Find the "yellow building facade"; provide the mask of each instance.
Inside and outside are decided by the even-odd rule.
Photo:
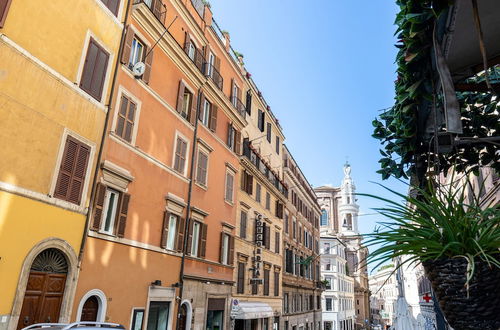
[[[0,3],[0,144],[2,151],[0,158],[0,279],[0,329],[17,329],[36,322],[67,322],[71,320],[71,308],[78,275],[78,257],[84,231],[94,173],[107,111],[107,106],[123,28],[123,20],[127,1],[82,0],[74,1],[57,0],[46,2],[26,0],[14,0]]]

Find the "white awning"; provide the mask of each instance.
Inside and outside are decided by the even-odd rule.
[[[236,319],[253,319],[273,317],[274,314],[272,308],[268,304],[259,302],[239,302],[237,306],[233,305],[231,312],[231,318]]]

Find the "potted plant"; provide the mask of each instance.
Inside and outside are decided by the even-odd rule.
[[[421,263],[436,295],[446,319],[454,329],[500,329],[500,205],[480,208],[479,198],[472,193],[471,182],[467,180],[465,184],[442,186],[429,184],[427,189],[412,188],[411,193],[407,196],[384,187],[403,201],[399,202],[378,196],[362,194],[387,203],[387,206],[375,210],[393,221],[383,222],[374,232],[368,235],[367,246],[380,245],[368,256],[368,263],[375,262],[379,265],[404,255],[408,257],[395,270],[402,266]]]

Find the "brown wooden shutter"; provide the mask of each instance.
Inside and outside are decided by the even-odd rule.
[[[127,28],[127,30],[125,40],[123,47],[121,59],[121,63],[126,64],[130,63],[129,62],[131,53],[131,49],[134,37],[134,32],[130,24]]]
[[[229,237],[229,250],[228,263],[229,265],[233,265],[234,263],[234,238],[231,234]]]
[[[264,271],[264,295],[269,295],[269,284],[270,270],[266,269]]]
[[[277,230],[275,233],[275,252],[279,254],[280,252],[280,234]]]
[[[4,25],[11,2],[11,0],[0,0],[0,27],[1,29]]]
[[[151,69],[153,60],[153,50],[148,50],[146,49],[148,53],[146,58],[145,59],[145,71],[142,77],[142,80],[147,84],[149,84],[150,77],[151,73]]]
[[[204,93],[200,91],[200,93],[198,95],[199,101],[200,103],[200,111],[198,113],[198,118],[201,122],[202,118],[202,113],[203,111],[201,109],[205,108],[204,107],[205,99]]]
[[[218,108],[213,104],[212,103],[210,114],[210,119],[209,128],[214,132],[216,132],[217,124],[217,116]]]
[[[183,218],[178,218],[179,220],[177,231],[176,244],[176,250],[182,252],[184,243],[185,222],[185,219]]]
[[[200,251],[199,250],[199,255],[201,258],[205,258],[206,254],[206,250],[207,232],[207,224],[203,223],[202,225],[201,223],[201,231],[199,247]]]
[[[193,219],[189,219],[188,222],[189,220],[188,234],[187,232],[188,238],[187,247],[187,251],[184,252],[187,254],[191,254],[192,238],[193,230],[193,226],[194,222]]]
[[[96,231],[100,230],[102,216],[104,201],[105,200],[106,186],[100,183],[98,183],[96,188],[96,192],[94,202],[93,211],[93,220],[92,225],[90,229]]]
[[[230,95],[231,102],[233,105],[233,98],[237,96],[235,95],[233,95],[234,87],[234,78],[231,78],[231,84],[230,88],[231,86]]]
[[[246,192],[251,195],[253,194],[253,176],[249,174],[247,174],[247,183]]]
[[[223,232],[221,232],[220,239],[220,245],[219,262],[222,263],[223,263],[224,253],[224,236],[227,235]]]
[[[160,246],[162,248],[166,248],[167,244],[168,235],[169,225],[170,213],[167,211],[164,212],[164,213],[162,230]]]
[[[130,194],[122,193],[121,196],[121,200],[120,207],[118,215],[117,236],[120,237],[124,237],[125,230],[128,211],[128,207],[130,199]]]
[[[185,89],[185,85],[183,81],[181,80],[179,83],[179,88],[178,93],[177,104],[176,109],[178,113],[181,113],[182,111],[184,96]]]
[[[246,171],[243,170],[241,173],[241,188],[243,191],[247,191],[247,176],[248,178]]]
[[[186,54],[188,53],[190,42],[191,44],[191,40],[189,32],[186,31],[185,36],[184,51],[185,49]]]
[[[151,7],[153,13],[156,18],[161,19],[161,13],[162,5],[162,1],[154,0],[153,0],[151,5],[152,9]]]
[[[232,134],[231,134],[233,131],[233,126],[231,122],[228,122],[227,136],[227,140],[226,142],[228,147],[230,147],[230,149],[234,148],[234,141],[232,141]],[[234,137],[233,138],[234,140]]]
[[[237,293],[241,294],[244,293],[245,275],[245,264],[241,262],[238,263],[237,283]]]
[[[219,57],[215,57],[214,65],[217,71],[220,73],[220,69],[221,59]]]
[[[274,272],[274,294],[275,296],[279,296],[279,272]]]
[[[241,133],[237,130],[236,129],[234,136],[235,141],[234,142],[234,150],[237,155],[241,155]]]
[[[192,97],[192,103],[189,115],[189,119],[190,123],[194,126],[196,122],[196,118],[197,104],[197,99],[195,94],[193,92]]]

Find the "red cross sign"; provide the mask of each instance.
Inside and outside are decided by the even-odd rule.
[[[429,303],[432,299],[432,297],[427,293],[421,298],[427,303]]]

